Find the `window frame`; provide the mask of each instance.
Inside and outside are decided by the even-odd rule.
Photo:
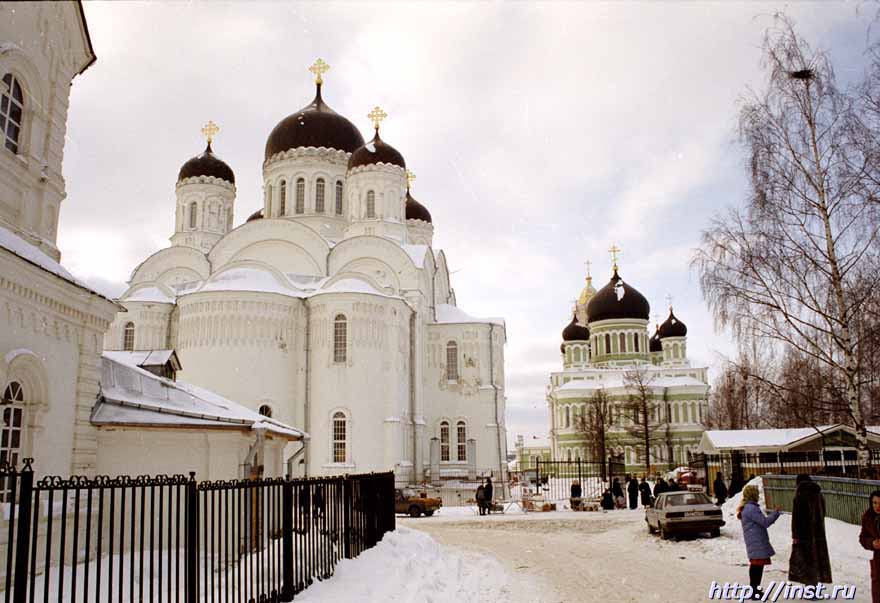
[[[330,464],[339,465],[349,464],[350,454],[350,443],[349,438],[351,431],[348,413],[342,410],[334,410],[330,416]],[[340,449],[342,460],[338,460]],[[341,440],[339,437],[341,431]]]
[[[335,214],[339,216],[343,215],[343,200],[344,186],[341,180],[337,180],[335,187]]]
[[[344,364],[348,361],[347,346],[348,340],[347,336],[348,332],[348,321],[345,314],[339,313],[335,315],[333,323],[333,362],[336,364]]]
[[[375,191],[369,190],[366,197],[365,214],[365,218],[370,219],[376,219],[375,196]]]
[[[197,230],[198,206],[197,201],[193,201],[188,204],[189,214],[188,228],[191,230]]]
[[[315,213],[325,213],[325,182],[324,178],[320,177],[316,179],[315,190]]]
[[[0,402],[0,416],[2,420],[0,424],[0,460],[7,462],[11,467],[16,467],[18,463],[26,454],[25,448],[28,435],[28,418],[27,414],[28,402],[25,387],[19,380],[12,379],[4,386]],[[4,480],[0,480],[0,502],[12,502],[10,490]],[[17,444],[12,443],[17,433]],[[9,419],[7,423],[7,414]]]
[[[450,462],[451,458],[450,451],[450,425],[448,421],[445,420],[440,423],[439,429],[440,433],[439,441],[440,439],[440,462]]]
[[[460,380],[458,350],[458,343],[454,340],[448,340],[446,346],[446,376],[447,382],[456,383]]]
[[[133,321],[127,321],[123,327],[123,339],[122,343],[123,351],[134,351],[136,328]]]
[[[297,215],[301,215],[305,213],[305,178],[300,177],[296,180],[295,187],[295,202],[294,213]]]
[[[25,118],[27,113],[26,94],[22,78],[12,71],[7,71],[0,80],[2,88],[0,88],[0,132],[0,146],[15,155],[23,155],[23,134],[25,127]],[[13,117],[12,109],[17,108],[19,113],[17,119]],[[18,129],[14,137],[9,134],[11,127]],[[6,108],[3,110],[3,101],[6,101]]]
[[[459,462],[467,462],[467,425],[465,420],[458,420],[456,423],[456,460]]]

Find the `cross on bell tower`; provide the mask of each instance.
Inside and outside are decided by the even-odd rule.
[[[211,120],[206,124],[203,128],[202,126],[201,132],[205,137],[209,146],[212,142],[214,137],[220,130],[216,123]]]
[[[320,58],[319,58],[309,67],[309,71],[315,75],[315,83],[320,86],[323,82],[323,74],[330,70],[330,66],[326,63]]]
[[[377,105],[367,116],[373,123],[375,130],[378,132],[381,123],[388,115]]]
[[[409,190],[411,187],[412,182],[416,179],[416,176],[411,170],[407,169],[406,171],[407,189]]]

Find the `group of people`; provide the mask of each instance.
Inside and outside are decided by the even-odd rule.
[[[487,477],[484,483],[482,483],[477,487],[475,497],[480,515],[487,515],[492,512],[493,500],[493,485],[490,477]]]
[[[803,474],[796,477],[796,490],[793,502],[791,526],[792,545],[789,566],[788,580],[808,586],[833,582],[825,531],[825,503],[820,486],[807,475]],[[756,485],[746,485],[742,491],[742,500],[737,510],[737,518],[741,521],[744,540],[749,561],[749,577],[754,599],[762,599],[763,593],[760,587],[765,567],[770,564],[775,551],[770,543],[768,528],[776,522],[780,514],[779,506],[765,515],[758,503],[760,493]],[[880,550],[880,533],[880,524],[874,523],[875,532],[866,533],[864,518],[860,543],[870,550]],[[874,602],[880,601],[880,593],[874,580],[876,560],[871,565]],[[877,491],[877,509],[874,513],[880,512],[880,491]],[[875,551],[875,560],[879,557]]]
[[[627,474],[624,479],[623,485],[618,477],[614,477],[610,486],[606,488],[601,498],[600,505],[603,510],[624,509],[628,505],[629,509],[637,509],[640,502],[643,507],[650,507],[658,495],[664,492],[682,489],[674,479],[669,479],[668,482],[659,477],[655,482],[653,489],[644,476],[640,480],[635,476]]]

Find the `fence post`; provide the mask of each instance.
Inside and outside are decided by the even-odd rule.
[[[536,495],[541,493],[540,466],[541,462],[541,458],[539,456],[536,460],[536,476],[535,493]]]
[[[16,537],[16,550],[14,576],[13,603],[26,603],[27,597],[29,550],[29,546],[31,539],[31,530],[33,479],[33,472],[31,468],[32,459],[24,459],[24,468],[19,474],[20,488],[18,502],[18,521]]]
[[[351,550],[352,518],[353,495],[352,488],[352,481],[349,475],[346,474],[343,478],[343,555],[347,560],[352,558]]]
[[[186,486],[185,495],[185,603],[194,603],[198,602],[198,492],[194,472],[189,472],[190,478]]]
[[[282,583],[280,601],[285,602],[292,601],[294,596],[294,561],[293,538],[293,482],[288,478],[282,484]]]

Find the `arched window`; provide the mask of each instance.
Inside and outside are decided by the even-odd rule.
[[[19,382],[11,380],[5,388],[0,405],[2,409],[2,423],[0,423],[0,462],[7,463],[14,468],[22,456],[21,451],[24,442],[25,408],[25,400],[23,388]],[[0,502],[12,502],[12,493],[5,482],[5,479],[0,479]]]
[[[626,337],[625,333],[620,333],[619,336],[619,352],[621,353],[625,353],[626,351]]]
[[[332,463],[347,463],[347,416],[341,410],[334,413],[332,420]]]
[[[570,407],[566,406],[565,408],[565,412],[564,417],[565,417],[564,426],[569,429],[571,422]]]
[[[611,338],[610,334],[605,333],[605,354],[611,354]]]
[[[636,333],[635,335],[634,333],[634,350],[637,354],[640,350],[640,334]]]
[[[126,351],[134,351],[135,335],[135,326],[133,322],[127,322],[124,327],[123,348]]]
[[[266,208],[267,210],[265,214],[267,216],[271,216],[272,198],[272,188],[271,184],[267,184],[266,189]]]
[[[287,188],[286,181],[282,180],[280,184],[279,202],[279,206],[278,215],[282,216],[286,215],[286,208]]]
[[[3,76],[3,85],[0,89],[0,136],[4,139],[6,148],[17,155],[19,151],[19,140],[23,121],[24,103],[22,87],[18,81],[10,72]]]
[[[458,421],[456,426],[457,428],[457,461],[467,461],[467,434],[466,423],[463,421]]]
[[[334,320],[334,335],[333,339],[334,345],[334,362],[339,363],[344,363],[347,359],[347,318],[342,314],[338,314]]]
[[[272,417],[272,409],[269,405],[265,404],[260,406],[258,411],[260,415],[270,418]]]
[[[189,229],[195,229],[197,225],[197,220],[198,206],[196,202],[192,202],[189,206]]]
[[[335,211],[336,215],[342,215],[343,211],[343,184],[341,181],[337,181],[335,187]]]
[[[305,181],[303,178],[299,178],[296,182],[295,214],[304,214],[305,192]]]
[[[581,353],[579,348],[574,348],[574,362],[580,362],[581,360]]]
[[[366,218],[376,218],[375,209],[375,195],[374,191],[368,191],[367,195],[366,210]]]
[[[450,431],[449,422],[443,421],[440,425],[440,460],[447,463],[450,459]]]
[[[323,178],[318,178],[316,182],[315,199],[315,209],[316,213],[324,213],[325,209],[325,182]]]
[[[680,356],[680,349],[678,344],[677,343],[673,345],[673,358],[678,359]]]
[[[446,373],[448,381],[457,381],[459,376],[458,369],[458,348],[457,343],[453,341],[448,341],[446,348]]]

